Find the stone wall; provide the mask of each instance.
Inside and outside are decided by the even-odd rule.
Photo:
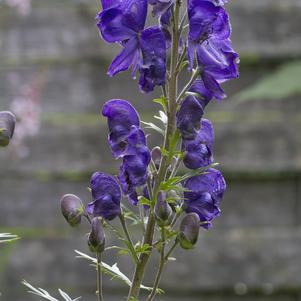
[[[35,79],[40,79],[41,128],[38,134],[26,141],[30,153],[24,159],[15,155],[11,147],[0,152],[0,232],[7,231],[20,234],[23,238],[16,243],[0,247],[0,301],[34,300],[33,296],[26,295],[20,282],[23,278],[33,284],[51,290],[60,287],[74,296],[82,295],[84,300],[94,300],[94,270],[85,262],[75,258],[74,248],[87,252],[84,234],[89,229],[70,230],[60,215],[59,200],[64,193],[76,193],[88,202],[90,198],[87,188],[91,172],[100,170],[117,173],[119,162],[114,162],[105,141],[107,133],[105,122],[98,114],[104,101],[115,97],[129,99],[138,109],[144,121],[150,120],[157,107],[151,101],[152,95],[141,95],[135,82],[126,73],[110,79],[105,75],[107,67],[117,48],[106,45],[99,39],[94,18],[98,5],[97,0],[35,0],[30,16],[19,16],[1,3],[0,19],[0,110],[6,109],[18,93],[11,82],[15,76],[21,84],[31,83]],[[300,24],[301,0],[231,0],[229,6],[232,18],[234,43],[241,56],[241,78],[226,85],[229,98],[221,104],[211,103],[206,116],[215,123],[216,135],[215,160],[220,163],[228,181],[228,189],[222,207],[223,213],[211,231],[201,233],[198,248],[189,252],[177,251],[177,262],[170,264],[161,284],[169,293],[159,300],[260,301],[301,301],[301,136],[301,106],[300,95],[277,101],[261,99],[250,102],[238,103],[233,95],[277,69],[280,63],[300,56],[301,46]],[[125,286],[105,278],[107,300],[121,300],[125,293]],[[106,261],[112,264],[117,260],[122,271],[129,275],[133,273],[127,256],[107,256]],[[153,145],[160,138],[152,133],[150,140]]]

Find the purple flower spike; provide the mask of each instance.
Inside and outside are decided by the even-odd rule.
[[[184,188],[189,191],[184,191],[185,210],[187,213],[194,212],[198,214],[200,218],[201,223],[203,223],[202,227],[206,229],[210,228],[212,225],[212,220],[220,214],[220,210],[219,206],[225,190],[226,186],[225,180],[220,171],[210,168],[205,173],[198,176],[195,176],[189,179],[184,183]]]
[[[161,16],[173,5],[174,1],[172,0],[148,0],[149,4],[153,6],[153,9],[152,14],[154,17]]]
[[[128,101],[119,99],[113,99],[105,103],[102,110],[102,115],[108,118],[108,122],[109,132],[109,143],[113,154],[115,158],[118,158],[124,156],[127,149],[128,143],[128,138],[132,130],[133,132],[133,126],[139,127],[140,123],[139,117],[137,112],[134,108]]]
[[[91,178],[90,187],[92,191],[93,202],[89,203],[86,209],[88,214],[94,216],[100,216],[107,220],[111,220],[118,216],[121,212],[120,205],[121,195],[121,191],[119,186],[114,177],[105,173],[95,172]]]
[[[185,166],[190,169],[195,169],[207,166],[213,163],[213,152],[214,132],[212,123],[206,119],[202,119],[201,124],[201,128],[198,133],[194,140],[183,140],[183,147],[185,151],[185,155],[183,161]]]
[[[197,99],[197,98],[193,96],[189,96],[184,99],[184,100],[177,114],[177,126],[181,133],[183,139],[194,139],[197,134],[200,127],[200,122],[202,117],[204,113],[202,105]]]

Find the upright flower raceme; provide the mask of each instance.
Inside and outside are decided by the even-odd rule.
[[[138,68],[140,73],[139,85],[142,91],[149,92],[153,90],[156,85],[164,85],[166,80],[166,48],[164,35],[162,31],[158,26],[154,26],[144,29],[147,15],[147,0],[140,0],[120,1],[116,0],[110,1],[106,0],[102,0],[103,10],[97,16],[98,23],[97,25],[104,40],[109,43],[120,43],[123,48],[117,57],[113,61],[109,68],[108,73],[111,76],[128,69],[132,66],[132,74],[134,78]]]
[[[147,169],[151,159],[150,151],[147,146],[147,142],[144,132],[140,127],[140,120],[137,112],[129,102],[125,100],[116,99],[108,101],[104,104],[102,113],[107,119],[110,132],[109,135],[109,142],[113,155],[117,158],[122,158],[123,162],[120,169],[118,178],[124,193],[129,196],[133,203],[137,203],[136,188],[145,184],[147,180]]]
[[[193,212],[198,214],[203,227],[207,229],[211,227],[212,223],[212,220],[220,214],[220,203],[226,188],[226,184],[225,180],[220,171],[212,168],[209,168],[206,173],[196,176],[189,178],[184,184],[185,191],[184,194],[184,208],[187,213]]]

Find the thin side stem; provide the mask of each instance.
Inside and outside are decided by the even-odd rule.
[[[136,254],[134,246],[131,238],[127,228],[125,220],[123,214],[119,215],[119,218],[123,229],[126,237],[128,241],[128,246],[134,260],[137,265],[139,261],[139,260]]]
[[[189,90],[195,80],[196,80],[200,73],[201,69],[198,67],[195,69],[194,69],[191,77],[189,81],[185,87],[183,89],[179,95],[176,102],[178,105],[184,97],[186,92]]]
[[[152,301],[156,295],[157,291],[161,278],[164,267],[166,262],[165,257],[165,249],[166,241],[165,234],[165,230],[164,225],[161,229],[162,244],[160,254],[160,261],[158,270],[156,276],[154,284],[151,292],[147,299],[147,301]]]
[[[97,252],[97,293],[96,291],[98,301],[103,301],[102,283],[102,279],[101,262],[101,252]]]

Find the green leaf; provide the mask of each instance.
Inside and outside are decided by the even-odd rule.
[[[160,104],[163,108],[165,112],[167,112],[168,104],[168,99],[166,97],[162,96],[159,98],[157,98],[153,99],[153,102]]]
[[[159,127],[153,123],[150,123],[142,121],[140,122],[145,125],[147,126],[145,128],[151,129],[159,133],[164,136],[165,132],[164,134],[164,130]]]
[[[301,95],[301,86],[300,82],[301,74],[301,60],[291,62],[283,65],[277,70],[267,76],[260,79],[253,85],[235,96],[238,101],[257,100],[279,100],[295,95]]]
[[[137,255],[145,253],[143,254],[149,254],[151,252],[152,248],[149,244],[146,244],[142,245],[139,243],[140,244],[136,244],[135,246],[135,250],[137,254]]]
[[[0,233],[0,244],[3,243],[11,242],[16,240],[21,239],[16,235],[15,235],[8,233]]]
[[[29,287],[29,291],[28,292],[39,297],[45,299],[43,300],[55,301],[59,301],[59,299],[57,299],[52,296],[45,290],[41,288],[36,288],[34,287],[26,281],[24,280],[23,279],[22,284],[25,285],[28,289]],[[68,301],[76,301],[80,300],[81,297],[75,298],[77,299],[72,299],[69,295],[60,289],[58,289],[59,293],[63,299],[63,300]]]
[[[151,201],[143,196],[140,196],[139,199],[139,204],[144,205],[151,206],[152,205]]]
[[[130,279],[124,274],[120,271],[116,263],[112,266],[109,265],[103,262],[101,262],[101,268],[104,273],[112,276],[113,280],[115,278],[120,280],[130,287],[132,286],[132,283]],[[75,251],[78,255],[77,258],[82,258],[91,261],[94,266],[98,265],[97,264],[97,259],[79,251],[75,250]],[[140,288],[144,290],[151,291],[152,287],[141,285]],[[157,289],[158,294],[163,292],[161,289]]]

